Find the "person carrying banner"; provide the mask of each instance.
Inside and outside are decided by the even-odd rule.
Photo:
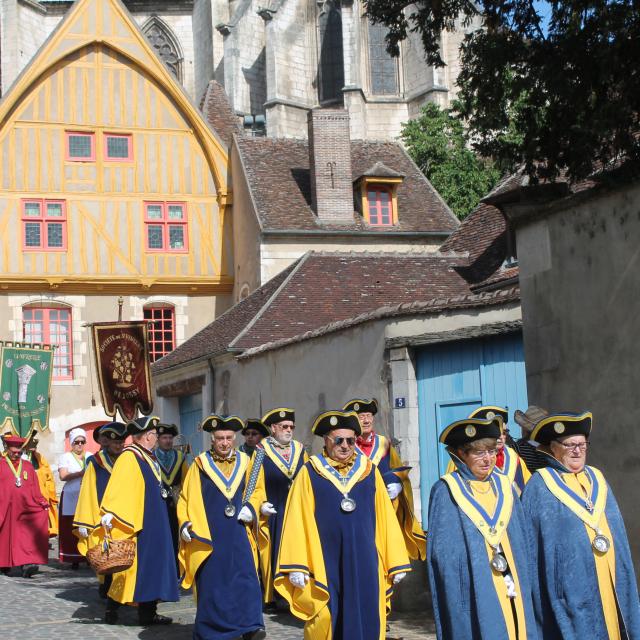
[[[169,520],[164,501],[160,467],[153,452],[157,439],[158,417],[150,416],[127,422],[127,433],[132,436],[133,443],[126,447],[115,463],[100,507],[102,531],[108,530],[114,539],[133,539],[136,543],[136,552],[133,564],[129,569],[115,574],[108,595],[109,599],[105,620],[108,624],[116,624],[118,617],[117,604],[138,603],[138,622],[144,626],[159,624],[170,624],[173,619],[157,614],[157,602],[162,601],[177,601],[179,597]]]
[[[173,448],[174,439],[178,434],[178,430],[175,424],[169,424],[159,423],[157,427],[158,435],[158,443],[154,452],[160,467],[163,487],[167,495],[165,502],[169,518],[176,562],[176,570],[178,570],[177,558],[179,533],[177,515],[177,504],[180,491],[188,470],[188,466],[183,452]]]
[[[86,470],[81,485],[73,523],[74,531],[79,539],[77,546],[80,554],[86,557],[88,550],[100,544],[100,505],[112,472],[113,466],[123,450],[127,432],[126,426],[120,422],[113,422],[101,426],[94,431],[94,440],[104,443],[100,451],[88,458]],[[99,592],[101,597],[106,598],[112,581],[112,575],[99,576],[100,584]]]
[[[38,565],[47,565],[48,555],[48,501],[43,497],[36,472],[32,464],[20,456],[26,439],[6,433],[2,438],[5,450],[0,459],[0,567],[5,575],[13,567],[21,567],[22,577],[31,578],[38,570]]]
[[[305,621],[304,640],[384,640],[387,608],[394,587],[411,569],[399,524],[381,474],[369,458],[355,450],[356,435],[362,433],[357,414],[353,412],[329,411],[317,417],[312,428],[313,434],[324,438],[323,454],[312,456],[295,479],[288,500],[274,587],[289,601],[292,614]]]
[[[263,466],[267,501],[260,507],[260,566],[265,604],[269,607],[276,607],[276,595],[273,584],[287,497],[292,483],[299,471],[309,458],[302,444],[292,438],[295,427],[295,413],[293,409],[280,407],[271,410],[263,416],[262,422],[272,433],[257,446],[251,465]]]
[[[414,560],[423,560],[426,556],[426,536],[414,513],[413,493],[408,474],[410,468],[404,466],[397,450],[393,447],[388,439],[375,432],[375,416],[379,410],[376,398],[371,399],[354,399],[350,401],[343,407],[343,411],[353,411],[358,414],[361,426],[362,432],[356,439],[356,447],[377,466],[381,474],[394,507],[403,535],[409,557]]]
[[[49,527],[49,538],[57,536],[59,528],[58,511],[58,506],[59,500],[57,495],[55,481],[53,472],[46,458],[41,453],[37,451],[38,439],[35,432],[33,430],[24,447],[22,457],[30,462],[36,471],[42,495],[49,503],[48,515]]]
[[[257,554],[256,541],[259,508],[265,501],[263,468],[259,467],[250,468],[250,457],[234,448],[236,435],[244,426],[242,420],[235,416],[225,417],[210,415],[203,421],[202,430],[212,433],[212,449],[198,456],[188,471],[178,503],[178,516],[182,541],[179,556],[181,571],[184,575],[182,586],[186,589],[194,586],[197,608],[193,636],[195,640],[215,639],[228,640],[239,638],[255,640],[266,637],[262,612],[262,599],[257,567]]]

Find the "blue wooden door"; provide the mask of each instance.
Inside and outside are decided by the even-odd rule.
[[[180,431],[185,437],[190,446],[191,452],[194,457],[203,451],[203,443],[202,432],[197,429],[202,419],[202,393],[179,397]]]
[[[426,524],[429,494],[432,486],[445,471],[449,458],[444,447],[438,443],[438,436],[445,427],[452,422],[467,417],[472,410],[480,406],[490,404],[506,407],[509,411],[509,427],[514,437],[518,437],[519,430],[513,419],[515,409],[525,410],[527,406],[526,379],[522,338],[520,332],[502,336],[466,341],[443,343],[421,349],[417,355],[421,485],[421,501],[424,527]]]

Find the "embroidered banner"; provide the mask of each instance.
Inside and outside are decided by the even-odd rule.
[[[147,332],[147,325],[143,322],[119,322],[115,323],[96,323],[92,325],[93,344],[102,403],[106,414],[115,417],[117,411],[125,421],[135,419],[138,410],[144,415],[150,414],[153,408],[151,393]]]
[[[34,430],[44,430],[48,427],[49,407],[53,354],[53,350],[4,346],[1,351],[0,382],[0,430],[4,432],[8,428],[21,437],[27,437]]]

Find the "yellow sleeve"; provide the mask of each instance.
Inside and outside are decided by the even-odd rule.
[[[101,515],[97,497],[96,484],[96,474],[94,464],[88,464],[82,479],[79,495],[73,522],[74,531],[77,535],[77,529],[84,526],[90,533],[89,538],[79,538],[77,546],[80,553],[85,557],[88,550],[99,543],[99,533],[93,529],[99,525]]]
[[[184,457],[181,466],[180,474],[181,480],[180,484],[181,488],[184,485],[185,479],[189,470],[189,466],[187,461]]]
[[[187,543],[180,539],[178,557],[180,572],[183,577],[182,585],[186,590],[192,586],[198,569],[211,553],[213,549],[212,542],[212,532],[210,531],[202,496],[202,490],[198,463],[194,462],[187,472],[177,505],[177,516],[180,530],[187,521],[192,523],[191,529],[192,541]]]
[[[51,468],[47,460],[40,454],[36,452],[39,466],[37,473],[41,491],[44,497],[49,503],[48,515],[49,523],[49,537],[58,535],[58,506],[59,500],[57,495],[54,476]]]
[[[144,517],[145,481],[136,458],[136,454],[131,451],[125,451],[118,458],[115,463],[100,506],[100,514],[110,513],[114,515],[112,535],[116,538],[130,537],[142,530]]]
[[[275,589],[290,603],[291,613],[302,620],[309,621],[319,614],[328,604],[327,578],[319,535],[315,518],[315,500],[308,469],[305,465],[297,475],[290,490],[286,507],[282,535],[275,580]],[[301,572],[312,577],[303,590],[293,586],[288,579],[288,573]]]
[[[380,584],[386,584],[386,592],[387,608],[393,591],[393,576],[397,574],[411,571],[409,559],[400,527],[391,501],[388,495],[385,484],[379,471],[374,469],[375,477],[376,494],[375,499],[376,521],[376,543],[380,560]],[[384,614],[384,610],[379,613]]]

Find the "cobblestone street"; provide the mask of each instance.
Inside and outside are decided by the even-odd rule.
[[[9,576],[0,576],[0,618],[2,622],[2,638],[8,640],[82,639],[103,640],[114,638],[152,638],[156,640],[186,640],[192,638],[192,625],[195,614],[195,604],[190,593],[182,591],[180,602],[161,604],[159,612],[174,618],[174,624],[169,627],[144,628],[137,626],[137,617],[133,608],[123,608],[120,614],[121,626],[103,625],[104,601],[99,598],[95,576],[88,568],[82,567],[76,572],[52,559],[50,564],[31,579],[20,578],[17,569]],[[394,614],[387,639],[420,640],[431,640],[435,638],[432,619],[420,614]],[[302,623],[289,614],[265,615],[268,637],[277,640],[299,640],[303,638]]]

